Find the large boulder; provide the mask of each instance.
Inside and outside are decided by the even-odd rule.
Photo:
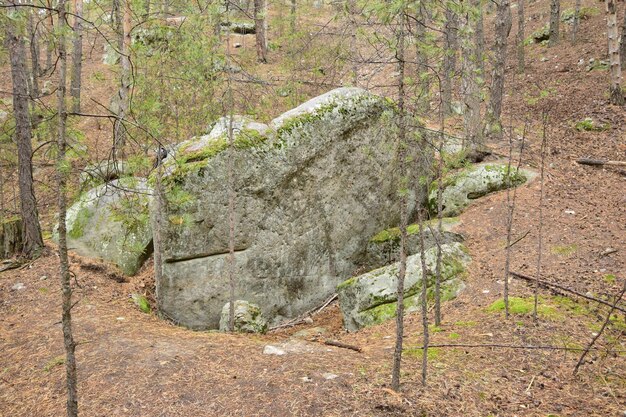
[[[381,323],[395,316],[397,305],[397,283],[399,263],[395,263],[347,280],[337,287],[340,308],[344,318],[344,327],[350,331],[355,331],[363,327]],[[442,244],[441,284],[440,288],[442,301],[456,297],[465,286],[463,280],[467,266],[471,259],[465,247],[460,243]],[[422,287],[422,275],[421,253],[407,257],[407,266],[405,280],[404,305],[407,312],[416,311],[420,306],[420,298]],[[433,247],[425,251],[425,261],[428,273],[426,278],[428,289],[427,296],[433,296],[438,247]]]
[[[149,218],[149,204],[152,192],[145,179],[135,178],[123,178],[98,186],[81,195],[78,200],[67,210],[67,238],[68,248],[83,256],[102,259],[115,265],[126,275],[134,275],[151,252],[152,236]],[[58,232],[54,237],[58,240]]]
[[[368,241],[376,232],[399,223],[397,199],[399,180],[395,162],[396,136],[393,132],[394,109],[386,100],[356,88],[342,88],[320,96],[275,119],[267,126],[244,121],[234,133],[234,152],[230,152],[223,122],[217,125],[210,134],[187,142],[178,147],[175,158],[166,161],[164,182],[169,200],[163,218],[167,220],[162,230],[163,277],[159,284],[159,308],[181,324],[195,329],[218,328],[222,306],[229,300],[229,226],[228,157],[232,157],[236,193],[235,210],[235,267],[236,297],[259,305],[264,315],[270,319],[296,316],[320,304],[335,291],[336,285],[352,275],[365,260]],[[429,163],[426,151],[414,148],[412,174],[424,173],[424,164]]]
[[[506,163],[488,163],[463,169],[447,175],[443,180],[443,191],[442,196],[443,216],[457,216],[474,200],[493,192],[505,189],[509,186],[513,187],[523,184],[535,174],[525,169],[509,168]],[[428,203],[432,213],[437,213],[437,182],[432,183]]]

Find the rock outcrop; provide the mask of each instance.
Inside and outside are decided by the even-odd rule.
[[[68,248],[83,256],[102,259],[115,265],[125,274],[134,275],[151,252],[152,236],[149,218],[149,203],[152,198],[152,192],[145,179],[129,177],[115,180],[92,189],[82,195],[67,211],[67,228]],[[59,236],[55,231],[55,240]]]
[[[386,320],[395,317],[397,302],[396,292],[399,263],[395,263],[350,279],[340,284],[337,288],[340,308],[344,319],[344,327],[350,331],[355,331],[363,327],[381,323]],[[456,297],[464,287],[463,279],[468,263],[472,260],[461,243],[442,244],[441,295],[441,299],[446,300]],[[420,307],[420,298],[422,286],[422,277],[421,254],[415,254],[407,258],[407,267],[405,279],[404,305],[407,313],[416,310]],[[429,290],[427,295],[432,295],[437,256],[437,247],[433,247],[425,251],[425,263],[429,272],[426,277]]]
[[[260,309],[257,305],[248,302],[244,300],[236,300],[234,304],[234,331],[246,333],[266,333],[268,326],[267,320],[263,316]],[[229,331],[230,302],[225,304],[222,310],[220,319],[219,328],[222,331]]]
[[[236,197],[235,264],[236,297],[257,304],[267,318],[293,317],[319,304],[335,291],[336,285],[349,277],[364,263],[369,239],[380,230],[398,224],[398,174],[395,165],[396,136],[393,131],[394,109],[386,100],[355,88],[342,88],[320,96],[276,118],[267,126],[244,120],[234,131],[234,153],[228,149],[228,129],[221,123],[208,135],[180,144],[174,158],[166,160],[164,182],[167,188],[168,202],[163,218],[167,220],[162,232],[163,277],[159,284],[159,309],[178,322],[194,329],[218,328],[222,308],[228,300],[229,276],[229,202],[227,160],[231,156],[234,169]],[[415,150],[410,175],[422,175],[429,161],[426,150]]]
[[[511,167],[510,173],[507,164],[489,163],[472,167],[454,172],[444,177],[442,198],[443,216],[457,216],[474,200],[496,191],[506,189],[508,185],[514,187],[522,184],[534,175],[531,171]],[[432,213],[437,213],[437,186],[436,182],[432,184],[429,196],[429,206]]]

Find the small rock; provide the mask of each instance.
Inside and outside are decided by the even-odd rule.
[[[573,210],[565,210],[564,213],[566,214],[575,215],[575,211]]]
[[[25,289],[26,287],[23,283],[19,282],[12,286],[12,289],[17,291]]]
[[[307,376],[300,378],[301,381],[306,382],[312,382],[312,378],[311,378]]]
[[[483,295],[484,294],[487,294],[491,291],[487,289],[483,289],[485,290],[482,290]]]
[[[268,325],[267,321],[263,316],[259,306],[244,300],[235,300],[234,317],[234,331],[249,333],[265,333]],[[222,309],[219,327],[221,331],[229,331],[229,317],[230,303],[226,303]]]
[[[543,62],[547,62],[549,59],[546,57],[541,57],[540,61]]]
[[[48,276],[46,275],[44,275],[40,277],[40,281],[47,280],[48,278]]]
[[[307,324],[311,324],[313,323],[313,319],[311,317],[307,317],[303,319],[303,322]]]
[[[117,317],[116,320],[120,321],[124,321],[126,319],[123,317]]]
[[[274,355],[281,356],[286,354],[287,353],[283,350],[275,346],[270,345],[266,345],[263,350],[263,354],[270,355]]]
[[[332,380],[338,378],[338,375],[331,373],[323,373],[322,375],[324,379],[328,380]]]
[[[242,44],[240,43],[234,43],[234,48],[241,48],[242,46]]]

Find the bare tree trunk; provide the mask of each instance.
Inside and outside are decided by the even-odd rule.
[[[547,141],[547,130],[548,116],[544,112],[543,119],[543,125],[541,149],[540,187],[538,231],[537,268],[535,285],[534,286],[534,298],[533,319],[536,324],[538,320],[537,312],[538,306],[538,293],[539,283],[541,276],[542,257],[543,235],[543,212],[544,190],[544,182],[545,160]]]
[[[461,40],[462,62],[462,92],[464,103],[464,110],[463,115],[465,136],[463,146],[468,150],[468,154],[482,145],[482,133],[480,105],[480,90],[479,79],[482,79],[482,74],[478,65],[480,53],[474,43],[475,36],[474,29],[477,25],[477,21],[472,18],[474,14],[474,10],[467,10],[464,15],[462,21],[463,28],[462,33],[466,34]]]
[[[458,39],[457,35],[458,27],[458,17],[455,11],[449,6],[446,9],[446,19],[444,31],[444,51],[443,66],[442,89],[443,94],[442,103],[446,115],[452,114],[452,105],[451,107],[452,98],[453,80],[455,76],[456,68],[456,58],[458,46]]]
[[[29,43],[30,47],[31,65],[32,89],[31,95],[32,99],[36,99],[40,96],[40,92],[38,79],[40,75],[41,71],[39,63],[39,42],[33,16],[36,12],[37,8],[29,11],[28,22],[28,33],[30,41]]]
[[[500,118],[501,118],[502,103],[504,88],[504,80],[507,51],[507,41],[512,25],[512,20],[509,0],[500,0],[497,5],[497,10],[495,22],[495,38],[494,53],[493,72],[491,88],[491,96],[487,114],[488,130],[490,134],[495,134],[500,135],[502,130]]]
[[[552,46],[556,45],[559,41],[559,33],[560,11],[560,0],[551,0],[550,7],[550,16],[549,33],[549,37],[548,46]]]
[[[480,73],[480,75],[483,79],[485,76],[484,58],[485,50],[484,23],[483,14],[483,8],[481,0],[472,0],[472,7],[474,8],[476,15],[476,27],[475,31],[476,47],[476,65]]]
[[[290,26],[291,32],[293,35],[296,31],[297,23],[297,7],[296,0],[291,0],[290,15]]]
[[[72,112],[79,113],[81,108],[80,100],[82,71],[82,36],[83,38],[82,27],[83,0],[74,0],[74,9],[75,15],[73,32],[74,30],[73,46],[70,94],[72,98]]]
[[[54,33],[54,29],[53,6],[51,0],[47,0],[48,14],[47,13],[49,29],[48,30],[48,38],[46,44],[46,72],[48,71],[53,72],[53,66],[52,57],[54,48],[54,44],[52,40],[52,34]]]
[[[66,136],[67,111],[65,102],[66,96],[67,58],[65,32],[67,23],[66,18],[66,7],[65,0],[59,0],[58,6],[59,24],[62,29],[59,33],[58,38],[59,64],[59,84],[57,92],[58,118],[59,116],[57,145],[58,149],[57,161],[58,191],[58,207],[59,225],[58,230],[59,236],[58,253],[60,261],[60,275],[62,290],[62,326],[66,358],[65,363],[66,367],[67,403],[67,417],[78,417],[76,358],[75,354],[75,343],[73,338],[71,318],[72,298],[66,235],[66,214],[67,210],[66,191],[68,171],[63,167],[67,166],[66,155],[67,144]]]
[[[254,0],[254,16],[255,24],[256,40],[257,60],[262,63],[267,63],[267,43],[265,30],[266,28],[266,0]]]
[[[407,256],[409,205],[407,188],[409,184],[403,184],[408,181],[406,169],[407,149],[406,137],[405,90],[404,78],[405,74],[405,29],[406,19],[405,12],[403,9],[400,13],[400,21],[398,26],[396,55],[397,59],[398,83],[398,142],[398,159],[400,175],[400,187],[405,189],[400,189],[400,257],[397,287],[396,330],[396,340],[393,358],[392,378],[391,387],[394,391],[398,391],[400,387],[400,375],[403,345],[404,327],[404,284],[406,272]]]
[[[620,63],[622,68],[626,67],[626,10],[625,12],[621,30],[622,36],[621,34],[620,47]],[[576,1],[580,2],[580,0]]]
[[[429,272],[426,264],[424,239],[422,231],[424,227],[422,210],[418,210],[418,217],[420,233],[419,232],[420,246],[421,269],[422,273],[422,286],[420,298],[423,332],[422,383],[425,387],[427,379],[428,351],[429,343],[428,314],[427,296],[428,282],[428,278]]]
[[[430,99],[431,101],[430,91],[431,87],[428,64],[428,56],[422,45],[423,40],[426,34],[426,27],[428,14],[423,5],[420,5],[417,11],[417,23],[414,31],[416,51],[416,64],[417,78],[421,83],[418,111],[425,112],[430,111]]]
[[[357,34],[358,30],[357,13],[357,4],[356,0],[347,0],[348,15],[350,27],[350,33],[351,39],[350,48],[352,52],[351,54],[352,66],[352,82],[353,86],[357,87],[359,83],[359,67],[358,62],[360,59],[359,57],[360,53],[358,49]]]
[[[576,0],[575,5],[575,11],[573,24],[572,29],[571,37],[572,43],[576,43],[577,39],[577,34],[580,22],[580,18],[581,0]]]
[[[619,52],[619,39],[617,25],[617,21],[615,0],[606,0],[607,29],[610,72],[610,87],[609,91],[611,104],[623,106],[625,103],[624,96],[621,90],[621,66]]]
[[[124,9],[122,35],[122,44],[120,61],[121,65],[121,78],[120,87],[118,92],[119,108],[116,120],[114,124],[114,159],[120,159],[123,155],[123,151],[126,141],[126,129],[124,124],[124,120],[127,116],[129,111],[129,102],[131,79],[130,52],[131,42],[131,9],[130,0],[124,0]]]
[[[157,300],[160,300],[160,286],[163,274],[163,267],[162,256],[163,250],[162,239],[163,217],[166,201],[163,190],[162,183],[162,165],[164,155],[161,149],[162,144],[159,143],[159,148],[157,152],[157,168],[155,190],[156,194],[155,199],[156,204],[155,225],[153,232],[154,267],[155,289],[155,296]]]
[[[5,41],[10,57],[13,92],[13,104],[15,123],[15,135],[18,151],[18,170],[20,205],[20,212],[23,223],[22,235],[23,247],[23,253],[27,258],[37,257],[43,247],[43,243],[38,216],[37,204],[34,191],[32,164],[32,136],[29,106],[28,77],[26,63],[27,56],[23,37],[14,23],[6,21],[6,36]],[[18,13],[17,9],[11,9]]]
[[[525,50],[524,46],[525,36],[525,16],[524,14],[525,0],[518,0],[518,21],[517,44],[517,49],[518,73],[524,73],[525,69]]]

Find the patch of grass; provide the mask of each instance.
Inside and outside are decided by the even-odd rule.
[[[452,340],[456,340],[460,338],[460,334],[456,333],[450,333],[448,337]]]
[[[582,120],[575,123],[575,129],[579,131],[590,131],[594,132],[608,130],[611,126],[604,124],[596,124],[592,118],[586,118]]]
[[[531,297],[526,298],[516,297],[509,297],[509,310],[511,314],[518,315],[527,315],[533,313],[534,303],[534,299]],[[540,303],[537,308],[538,315],[548,318],[549,317],[553,317],[558,314],[556,310],[553,306],[545,305]],[[499,312],[505,310],[505,306],[504,299],[498,299],[486,309],[490,312]]]
[[[441,328],[441,327],[433,325],[429,325],[429,331],[432,333],[437,333],[445,331]]]
[[[616,276],[613,274],[605,274],[603,277],[603,279],[606,283],[613,284],[616,282]]]
[[[134,294],[133,293],[132,298],[133,301],[142,312],[148,314],[151,312],[151,308],[148,300],[145,296],[138,294]]]
[[[427,353],[427,357],[429,361],[436,360],[441,357],[442,350],[439,348],[429,348]],[[405,355],[409,357],[422,358],[423,354],[423,349],[419,348],[410,348],[405,350]]]
[[[576,244],[571,244],[569,245],[556,245],[551,247],[551,252],[556,255],[567,256],[569,256],[576,252],[577,248],[578,248]]]
[[[59,356],[50,360],[44,367],[44,371],[49,372],[54,368],[57,366],[62,365],[65,363],[65,357],[63,356]]]
[[[454,326],[465,327],[474,327],[479,323],[475,321],[458,321],[454,323]]]

